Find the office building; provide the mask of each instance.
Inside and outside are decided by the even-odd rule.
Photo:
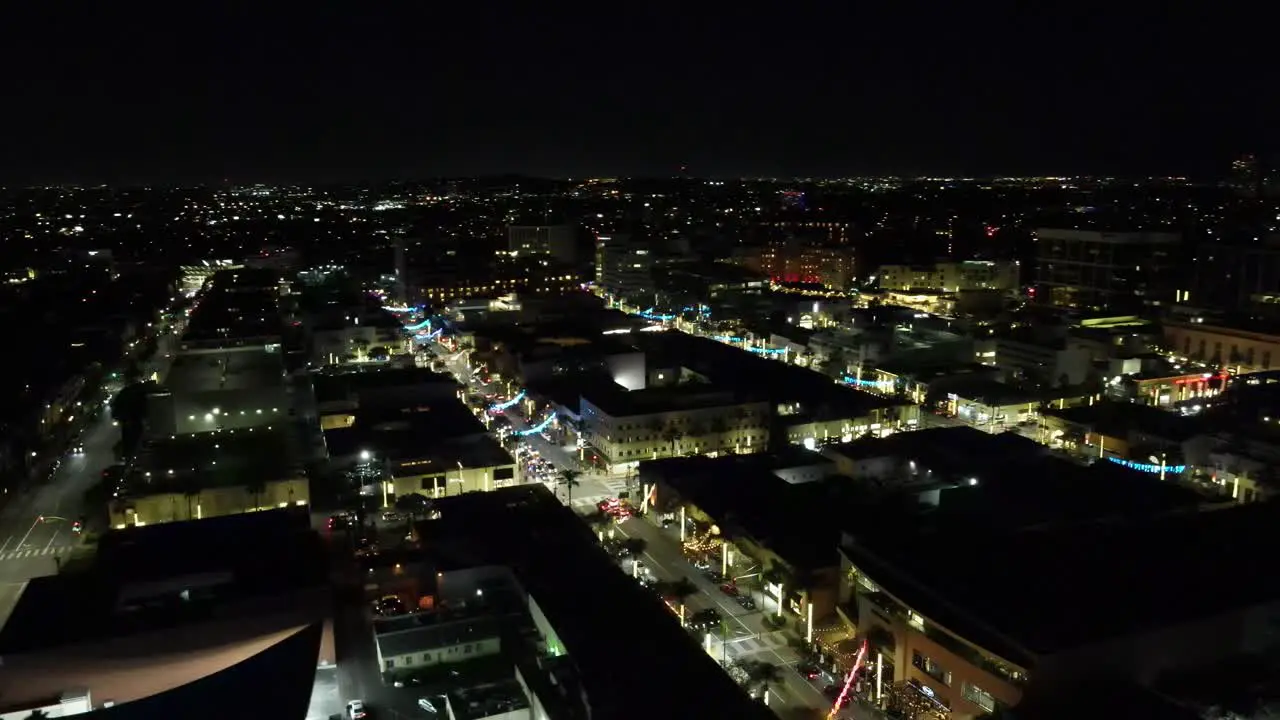
[[[507,228],[509,252],[519,255],[547,256],[567,265],[575,264],[580,260],[577,249],[577,228],[572,225],[512,225]]]
[[[596,286],[610,296],[643,302],[651,297],[653,292],[653,257],[648,246],[632,234],[598,235],[596,247]]]
[[[1177,283],[1174,273],[1181,240],[1180,234],[1167,232],[1108,232],[1088,230],[1042,228],[1035,231],[1037,265],[1034,292],[1036,302],[1059,307],[1087,310],[1127,310],[1140,308],[1151,303],[1174,301]]]

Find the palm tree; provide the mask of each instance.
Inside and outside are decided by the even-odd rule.
[[[745,668],[749,682],[762,688],[765,695],[773,685],[782,681],[782,674],[780,669],[777,665],[761,661],[754,661]]]
[[[572,506],[572,496],[573,488],[581,484],[578,479],[580,475],[578,471],[570,469],[565,469],[560,471],[559,477],[566,487],[566,504]]]
[[[686,600],[697,593],[698,589],[694,583],[687,578],[682,577],[677,580],[666,584],[663,588],[662,594],[677,605],[682,626],[684,622],[685,614]]]
[[[673,425],[668,425],[662,430],[661,435],[663,440],[670,443],[672,449],[671,454],[673,457],[678,455],[678,446],[683,434],[680,430]]]
[[[30,719],[48,718],[49,716],[47,712],[42,709],[34,709],[28,717]]]
[[[265,492],[265,482],[261,477],[252,478],[246,482],[245,487],[246,491],[253,496],[253,501],[252,509],[256,510],[260,507],[262,494]]]

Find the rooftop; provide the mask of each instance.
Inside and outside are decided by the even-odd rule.
[[[317,403],[336,402],[361,399],[361,395],[380,391],[437,386],[451,390],[458,389],[457,382],[450,376],[423,368],[397,368],[374,366],[378,369],[368,369],[358,372],[326,372],[313,374],[312,380]]]
[[[839,483],[849,483],[848,477],[803,483],[789,483],[775,472],[781,468],[830,463],[814,451],[788,451],[786,458],[771,454],[733,455],[717,458],[698,456],[674,458],[641,462],[639,473],[645,482],[656,481],[674,491],[684,500],[699,508],[730,533],[744,533],[794,567],[813,570],[838,564],[839,514],[844,511],[835,501]]]
[[[832,379],[808,369],[762,357],[718,341],[679,333],[647,333],[643,343],[651,368],[684,367],[703,375],[719,386],[758,393],[774,404],[799,404],[803,407],[821,408],[832,417],[862,417],[874,409],[903,404],[897,401],[836,384]]]
[[[1136,433],[1164,441],[1181,442],[1204,432],[1204,424],[1201,419],[1173,413],[1154,406],[1104,400],[1094,405],[1045,410],[1043,414],[1060,418],[1065,421],[1111,437],[1127,437]]]
[[[131,494],[146,494],[239,485],[301,477],[302,469],[292,449],[292,434],[283,428],[251,428],[249,429],[150,438],[146,443],[133,464],[128,485]]]
[[[238,349],[212,352],[180,353],[175,357],[165,380],[165,386],[180,395],[196,395],[207,393],[258,389],[263,387],[280,386],[284,385],[284,367],[280,354],[264,352],[259,349]]]
[[[235,619],[232,607],[265,609],[253,599],[289,594],[295,607],[301,602],[298,589],[322,587],[327,577],[326,555],[318,537],[310,528],[306,509],[298,508],[267,511],[193,521],[167,523],[107,532],[101,538],[93,566],[86,571],[32,579],[0,633],[0,654],[23,653],[102,638],[164,632],[212,618]]]
[[[846,535],[845,551],[871,578],[925,616],[965,637],[986,639],[979,643],[1019,664],[1032,664],[1035,657],[1122,635],[1148,631],[1280,599],[1280,578],[1255,572],[1257,548],[1272,546],[1280,537],[1280,513],[1275,503],[1255,503],[1211,509],[1157,514],[1144,517],[1046,525],[1010,530],[1006,527],[986,527],[979,521],[920,526],[914,533],[897,533],[890,543],[866,526]],[[974,567],[1017,569],[1014,576],[995,582],[990,575],[971,572]],[[1177,567],[1181,591],[1168,594],[1169,567]],[[961,563],[939,562],[938,550],[945,547],[949,555],[966,559]]]
[[[583,398],[611,417],[622,417],[648,415],[688,410],[735,406],[754,401],[737,397],[735,393],[727,388],[704,384],[686,384],[629,391],[614,382],[613,386],[599,386],[583,389]]]
[[[430,460],[443,470],[456,468],[459,462],[465,467],[481,468],[512,464],[513,460],[497,441],[486,433],[484,427],[475,416],[455,399],[451,398],[424,409],[392,413],[361,413],[353,426],[325,431],[324,436],[331,457],[338,458],[353,456],[367,450],[392,461]],[[428,464],[415,465],[414,475],[429,473]]]
[[[449,712],[454,720],[477,720],[522,710],[529,707],[528,698],[519,682],[514,679],[452,691],[446,694]]]
[[[697,717],[772,718],[770,711],[749,699],[704,651],[683,631],[657,599],[624,575],[603,551],[589,528],[540,484],[436,499],[440,518],[419,524],[418,533],[442,561],[465,566],[492,564],[510,566],[521,584],[537,602],[579,671],[594,716],[615,719]],[[627,643],[625,652],[619,652],[618,637],[601,629],[615,626],[620,616],[629,619],[629,637],[644,640]],[[646,695],[637,702],[636,677],[665,691]]]

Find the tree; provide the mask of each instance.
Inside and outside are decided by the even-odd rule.
[[[44,718],[48,718],[49,716],[46,710],[40,709],[34,709],[28,717],[29,719]]]
[[[643,554],[647,547],[647,542],[644,538],[636,537],[627,537],[621,542],[621,547],[626,556],[633,557],[638,556]]]
[[[782,682],[782,673],[778,665],[761,661],[752,661],[745,668],[749,683],[760,687],[766,694],[773,685]]]
[[[431,503],[427,497],[419,493],[408,493],[410,494],[401,495],[396,498],[394,505],[397,510],[406,514],[414,518],[423,517],[428,513]]]
[[[661,433],[662,440],[671,443],[671,455],[675,456],[679,454],[678,449],[679,443],[683,436],[683,433],[673,425],[669,425],[664,427]]]
[[[698,589],[694,583],[687,578],[682,577],[672,582],[664,583],[660,589],[662,595],[678,607],[682,623],[685,616],[685,606],[687,599],[697,593]]]
[[[566,504],[572,506],[572,496],[573,488],[581,484],[578,479],[581,475],[578,471],[570,469],[565,469],[560,471],[559,477],[566,487]]]
[[[246,491],[253,497],[253,502],[252,509],[256,510],[260,508],[261,504],[261,497],[265,490],[265,480],[260,477],[252,477],[246,481],[245,486]]]

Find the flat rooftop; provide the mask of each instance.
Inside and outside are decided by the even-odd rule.
[[[1280,538],[1280,507],[1275,503],[1254,503],[1215,509],[1169,513],[1151,517],[1031,527],[1013,531],[986,528],[979,523],[916,528],[914,532],[896,534],[891,540],[855,529],[846,534],[845,552],[879,585],[940,624],[968,638],[987,636],[981,644],[1019,664],[1033,664],[1035,657],[1127,634],[1140,633],[1280,599],[1280,576],[1256,572],[1256,549],[1273,546]],[[973,567],[1017,569],[1007,580],[972,571]],[[1168,593],[1170,568],[1177,568],[1179,592]],[[939,548],[965,561],[958,563],[940,561]]]
[[[379,369],[356,372],[326,372],[313,375],[312,380],[317,403],[358,400],[361,394],[380,391],[437,386],[455,389],[459,387],[455,379],[443,373],[437,373],[425,368],[395,368],[379,366]]]
[[[530,706],[528,697],[518,681],[512,679],[500,682],[493,683],[452,691],[446,694],[449,712],[455,720],[478,720],[526,709]]]
[[[177,395],[198,395],[206,393],[257,389],[285,385],[283,358],[280,354],[251,349],[208,352],[179,353],[174,359],[164,384]]]
[[[601,385],[583,389],[582,397],[610,416],[621,417],[656,414],[674,411],[733,406],[753,402],[739,397],[730,389],[713,385],[696,384],[648,388],[630,391],[615,382],[612,387]]]
[[[268,595],[293,595],[295,607],[301,608],[300,588],[324,588],[328,576],[326,551],[310,524],[306,508],[277,510],[117,530],[103,534],[92,566],[85,571],[31,579],[9,621],[0,631],[0,654],[9,655],[98,639],[171,632],[180,627],[204,621],[239,608],[251,614],[271,609],[254,600]]]
[[[750,699],[676,622],[659,600],[625,575],[605,553],[587,525],[540,484],[436,499],[439,517],[416,526],[425,547],[431,548],[437,562],[445,566],[503,565],[511,568],[523,588],[532,596],[562,642],[579,673],[594,716],[614,719],[716,717],[745,719],[774,717],[768,709]],[[624,642],[610,631],[622,616],[630,623]],[[663,691],[636,696],[637,677]]]
[[[840,484],[850,484],[850,478],[832,478],[803,483],[790,483],[778,476],[776,470],[831,463],[816,452],[802,451],[804,455],[791,451],[788,457],[776,457],[772,454],[733,455],[717,458],[698,456],[642,461],[639,472],[644,482],[656,481],[675,491],[681,498],[699,508],[718,523],[733,525],[795,567],[814,570],[838,565],[839,515],[843,508],[838,496]]]
[[[1168,411],[1155,406],[1105,400],[1094,405],[1045,410],[1042,414],[1059,418],[1073,424],[1087,427],[1094,431],[1113,437],[1127,437],[1134,431],[1166,441],[1181,442],[1203,432],[1206,425],[1203,418],[1191,417]]]
[[[127,485],[131,493],[145,495],[190,489],[248,485],[253,483],[302,477],[303,469],[293,449],[292,434],[284,427],[245,429],[151,438],[146,441],[133,464]]]
[[[861,417],[876,409],[896,406],[904,403],[837,384],[830,378],[805,368],[763,357],[714,340],[674,332],[646,334],[642,341],[651,368],[682,367],[692,370],[710,379],[713,384],[758,395],[776,405],[798,403],[804,408],[820,409],[831,417]]]

